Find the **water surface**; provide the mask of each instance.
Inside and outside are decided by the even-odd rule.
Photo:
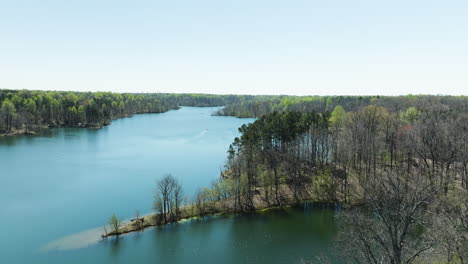
[[[161,114],[141,114],[133,117],[116,120],[109,126],[99,129],[50,129],[37,136],[0,137],[0,223],[3,229],[0,239],[0,263],[135,263],[220,263],[220,259],[225,263],[298,263],[319,253],[329,250],[329,243],[334,233],[333,215],[332,211],[310,210],[305,212],[301,209],[237,217],[214,217],[161,228],[155,228],[122,237],[103,240],[98,239],[101,228],[113,213],[125,219],[131,218],[137,210],[142,214],[151,212],[155,180],[165,173],[171,173],[182,182],[187,195],[191,196],[197,188],[209,185],[212,180],[216,179],[223,167],[228,146],[238,134],[237,127],[254,120],[212,116],[216,108],[183,107],[182,109]]]

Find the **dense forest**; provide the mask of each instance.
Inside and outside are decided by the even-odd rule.
[[[271,207],[280,207],[312,200],[344,204],[348,207],[337,216],[340,229],[336,245],[345,257],[357,263],[424,263],[443,260],[448,263],[468,263],[468,98],[443,96],[359,97],[335,97],[250,96],[187,94],[123,94],[99,92],[95,93],[0,90],[0,133],[29,133],[43,127],[100,127],[110,123],[112,119],[129,116],[139,113],[160,113],[183,106],[226,106],[217,114],[224,115],[259,117],[255,122],[239,128],[240,135],[229,147],[225,171],[220,179],[214,182],[210,188],[200,189],[191,203],[183,200],[183,190],[179,182],[168,176],[159,181],[156,195],[155,208],[164,223],[175,221],[184,216],[201,215],[216,212],[242,212]]]
[[[122,94],[106,92],[69,92],[47,91],[9,90],[0,90],[0,134],[7,134],[30,133],[44,127],[101,127],[110,123],[112,119],[125,117],[140,113],[160,113],[183,106],[221,106],[243,100],[248,100],[253,96],[217,95],[191,94]]]
[[[412,106],[422,109],[434,104],[450,105],[451,110],[461,112],[468,112],[468,99],[465,95],[457,97],[453,96],[412,95],[405,96],[257,96],[249,98],[241,98],[241,100],[231,101],[217,114],[222,115],[244,117],[258,117],[275,112],[299,111],[300,112],[323,112],[327,111],[331,112],[337,106],[341,106],[347,111],[355,111],[371,104],[385,108],[392,112],[400,112]]]
[[[111,231],[103,237],[142,229],[147,226],[166,224],[185,218],[223,212],[246,212],[266,208],[290,206],[310,201],[344,205],[346,209],[337,213],[338,233],[336,243],[337,251],[352,263],[468,263],[468,98],[443,96],[357,97],[342,97],[228,96],[159,94],[146,96],[165,102],[166,109],[183,105],[226,105],[218,114],[240,116],[258,116],[257,121],[239,128],[240,134],[229,147],[225,169],[218,180],[214,181],[210,187],[200,189],[190,201],[186,198],[181,184],[169,174],[157,182],[154,204],[155,215],[144,217],[138,216],[124,227],[114,215],[110,220]],[[320,260],[326,262],[326,251]]]
[[[150,93],[140,93],[136,94],[103,92],[73,92],[51,91],[9,90],[0,90],[0,134],[11,134],[30,133],[45,127],[101,127],[110,123],[112,119],[125,117],[140,113],[160,113],[183,106],[225,106],[215,114],[240,117],[258,117],[275,112],[287,112],[291,111],[308,112],[321,112],[332,111],[336,106],[340,106],[347,111],[355,111],[371,104],[385,108],[393,112],[400,112],[412,106],[421,109],[437,104],[450,105],[450,110],[458,112],[468,112],[468,97],[434,96],[406,96],[392,97],[370,96],[270,96],[235,95],[185,94]]]
[[[468,259],[468,115],[466,98],[421,97],[409,108],[387,108],[379,106],[378,99],[367,106],[348,113],[342,106],[335,106],[333,112],[275,112],[261,117],[251,125],[240,127],[241,136],[231,145],[224,181],[230,183],[229,195],[235,201],[233,209],[239,211],[254,209],[259,199],[268,204],[279,206],[290,203],[291,198],[295,203],[307,200],[340,202],[351,206],[338,217],[342,229],[339,235],[340,252],[357,263],[426,263],[430,260],[438,260],[456,263],[466,263]]]
[[[340,230],[336,244],[340,253],[352,263],[468,263],[468,115],[466,98],[435,97],[429,96],[419,98],[408,108],[383,107],[378,105],[378,100],[370,100],[369,105],[349,111],[337,104],[331,112],[297,111],[272,112],[259,118],[253,123],[239,128],[240,135],[229,148],[226,168],[219,181],[214,182],[210,188],[201,189],[192,202],[202,216],[207,212],[221,210],[235,212],[253,211],[259,208],[283,206],[310,201],[319,201],[343,204],[348,208],[337,215]],[[402,98],[389,98],[391,102]],[[405,107],[407,102],[399,102]]]

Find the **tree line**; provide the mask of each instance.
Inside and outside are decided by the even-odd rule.
[[[173,222],[185,217],[198,216],[220,212],[244,212],[264,208],[299,204],[307,200],[342,203],[348,208],[337,214],[339,231],[336,243],[340,253],[351,263],[429,263],[435,261],[450,263],[468,263],[468,112],[464,97],[413,97],[411,102],[389,103],[384,107],[383,101],[370,100],[368,105],[356,106],[352,112],[340,105],[335,105],[331,111],[273,111],[260,117],[255,122],[239,127],[240,134],[229,147],[225,169],[220,178],[207,187],[199,189],[190,201],[184,195],[181,183],[168,174],[156,183],[154,208],[158,215],[157,224]],[[391,102],[396,98],[385,98]]]
[[[372,105],[383,107],[392,112],[398,112],[403,111],[409,107],[424,108],[431,105],[438,104],[449,105],[453,111],[464,112],[468,112],[468,97],[464,96],[443,96],[421,95],[391,96],[289,96],[284,95],[280,96],[260,96],[241,98],[226,105],[218,114],[221,115],[243,117],[260,117],[275,112],[285,112],[289,111],[308,112],[317,112],[321,113],[326,111],[331,112],[337,106],[341,106],[347,111],[356,111],[365,106]]]
[[[250,96],[222,95],[190,94],[174,94],[154,93],[138,94],[102,92],[71,92],[49,91],[9,90],[0,90],[0,134],[30,133],[44,127],[101,127],[110,123],[112,119],[125,117],[140,113],[160,113],[183,106],[221,106],[241,100],[249,100]]]
[[[67,92],[35,91],[31,91],[23,90],[19,91],[5,90],[0,90],[0,133],[7,133],[17,131],[23,131],[26,133],[45,127],[99,127],[109,124],[112,119],[128,116],[138,113],[157,113],[164,112],[170,109],[175,109],[177,105],[165,102],[159,95],[149,95],[123,94],[99,92],[93,93]]]

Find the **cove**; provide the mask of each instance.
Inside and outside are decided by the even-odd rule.
[[[332,210],[310,209],[292,209],[241,216],[217,216],[151,229],[117,238],[96,241],[93,236],[102,233],[102,227],[113,213],[124,219],[133,217],[137,209],[142,214],[151,212],[155,180],[165,173],[171,173],[182,182],[186,193],[189,197],[200,187],[207,186],[218,176],[223,167],[228,146],[238,134],[237,127],[255,120],[211,115],[220,108],[184,107],[180,109],[161,114],[142,114],[127,118],[114,120],[112,124],[101,129],[48,129],[35,136],[0,137],[0,222],[4,230],[0,238],[0,263],[131,263],[135,262],[182,263],[246,263],[300,263],[322,252],[327,252],[335,232]]]

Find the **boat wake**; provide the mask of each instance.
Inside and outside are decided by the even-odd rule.
[[[202,131],[193,138],[195,139],[200,139],[201,138],[207,133],[208,129],[205,129]]]

